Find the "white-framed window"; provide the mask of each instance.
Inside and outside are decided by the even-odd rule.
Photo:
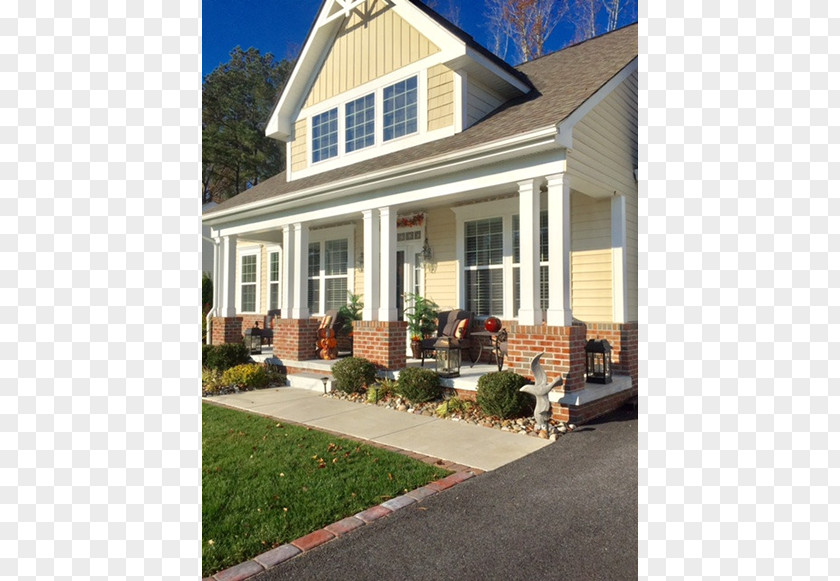
[[[375,141],[375,127],[376,123],[375,106],[375,93],[371,93],[365,96],[345,104],[345,151],[348,153],[374,145]]]
[[[502,216],[464,222],[464,304],[466,309],[480,315],[502,314],[504,310],[504,226]]]
[[[383,91],[383,141],[388,141],[417,132],[417,76],[413,76],[387,87]]]
[[[270,250],[268,254],[268,310],[280,309],[280,285],[281,265],[280,267],[281,254],[280,250]]]
[[[256,313],[259,309],[259,298],[260,248],[253,248],[241,252],[239,256],[239,287],[237,296],[238,300],[237,311],[243,313]]]
[[[312,122],[312,160],[314,164],[338,155],[338,109],[334,108],[322,113],[314,116]]]
[[[311,315],[321,315],[332,309],[338,309],[348,302],[348,291],[354,288],[352,256],[353,256],[353,227],[326,230],[319,234],[311,232],[308,256],[308,307]]]
[[[549,298],[548,263],[548,210],[540,210],[540,236],[539,240],[540,282],[540,309],[547,310]],[[518,213],[512,216],[513,252],[513,262],[514,316],[518,316],[521,301],[520,282],[520,218]]]

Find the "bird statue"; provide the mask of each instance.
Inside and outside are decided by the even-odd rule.
[[[540,363],[540,359],[544,354],[544,352],[533,357],[530,364],[531,371],[535,379],[535,383],[526,385],[520,388],[521,391],[535,395],[536,403],[534,415],[537,430],[547,429],[548,424],[551,414],[548,394],[551,390],[562,382],[562,376],[558,377],[549,385],[546,374]]]

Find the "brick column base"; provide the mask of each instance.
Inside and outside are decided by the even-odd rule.
[[[216,345],[227,343],[237,343],[243,341],[242,330],[242,317],[213,317],[211,320],[211,344]]]
[[[628,323],[592,323],[588,324],[586,339],[607,339],[612,348],[611,357],[613,365],[613,373],[631,376],[634,389],[638,389],[638,322]]]
[[[403,369],[406,365],[406,335],[407,323],[403,321],[355,321],[354,326],[353,348],[354,356],[367,359],[381,369],[394,371]]]
[[[289,319],[279,318],[275,320],[273,347],[274,355],[284,361],[302,361],[316,359],[317,355],[316,349],[317,331],[321,322],[317,319]]]
[[[533,380],[530,365],[532,357],[544,351],[541,364],[547,375],[549,381],[553,381],[558,375],[563,377],[563,389],[567,392],[582,389],[584,385],[585,356],[584,352],[586,329],[582,324],[565,327],[543,325],[529,326],[514,324],[509,326],[507,368]]]

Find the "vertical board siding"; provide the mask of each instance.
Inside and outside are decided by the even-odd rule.
[[[468,81],[467,86],[467,127],[472,126],[501,105],[504,101],[493,94],[488,90],[473,81]]]
[[[612,272],[611,231],[611,199],[594,199],[574,191],[571,200],[571,298],[573,317],[585,322],[603,322],[612,320]]]
[[[437,65],[428,69],[428,131],[451,126],[454,122],[454,72],[443,65]]]
[[[433,265],[425,268],[425,296],[433,300],[443,308],[448,307],[457,307],[456,281],[458,276],[455,250],[456,216],[449,208],[433,208],[427,212],[426,235],[433,252]]]
[[[307,123],[306,119],[302,119],[295,122],[294,137],[291,147],[291,152],[292,156],[291,165],[292,171],[298,171],[306,168],[308,164],[307,161]]]
[[[385,0],[369,0],[364,6],[356,9],[343,25],[305,103],[306,108],[350,90],[435,53],[441,50],[396,13]]]

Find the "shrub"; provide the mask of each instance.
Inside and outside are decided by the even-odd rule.
[[[520,392],[519,388],[529,382],[524,377],[511,371],[506,371],[490,373],[481,377],[478,382],[478,388],[476,396],[476,401],[485,414],[505,418],[515,417],[524,413],[530,406],[530,399],[526,393]]]
[[[399,393],[408,400],[413,403],[421,403],[434,400],[442,396],[442,390],[437,373],[429,369],[425,369],[417,367],[411,367],[402,370],[399,375],[398,386]]]
[[[370,403],[374,403],[389,396],[394,395],[397,391],[397,381],[386,378],[381,378],[376,381],[375,385],[368,388],[367,395],[367,401]]]
[[[203,349],[203,365],[209,368],[224,371],[238,365],[244,364],[251,361],[248,350],[243,343],[231,343],[212,346],[207,349]]]
[[[202,391],[209,393],[217,393],[224,385],[221,380],[222,376],[221,372],[215,369],[203,368],[202,373]]]
[[[463,400],[457,397],[452,397],[441,404],[436,408],[435,413],[440,417],[445,417],[454,413],[469,411],[473,406],[473,402],[467,400]]]
[[[363,392],[366,388],[374,383],[376,376],[376,368],[373,363],[363,358],[352,357],[348,357],[337,362],[332,369],[336,389],[345,393]]]
[[[243,364],[228,369],[222,374],[221,383],[226,386],[235,386],[241,388],[250,388],[265,387],[268,383],[269,378],[266,370],[263,365],[255,364]]]

